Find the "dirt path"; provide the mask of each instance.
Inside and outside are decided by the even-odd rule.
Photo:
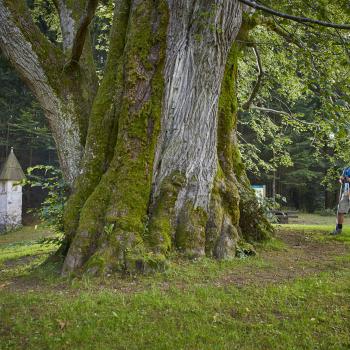
[[[336,271],[350,267],[350,259],[338,259],[350,254],[350,247],[340,242],[328,240],[324,241],[316,240],[306,234],[299,232],[293,232],[279,231],[276,236],[286,244],[286,249],[281,251],[264,251],[259,254],[262,259],[267,263],[267,268],[245,266],[227,275],[218,282],[224,284],[233,284],[239,286],[244,286],[252,284],[263,285],[271,283],[278,283],[308,276],[323,272]]]

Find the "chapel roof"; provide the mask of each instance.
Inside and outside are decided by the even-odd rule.
[[[25,175],[13,151],[13,148],[11,148],[11,151],[7,159],[1,169],[0,174],[0,181],[8,180],[15,181],[20,181],[24,179]]]

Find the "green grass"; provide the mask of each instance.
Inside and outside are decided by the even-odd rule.
[[[319,225],[334,226],[335,224],[336,219],[336,215],[330,216],[322,216],[317,214],[303,213],[301,212],[297,214],[298,218],[292,218],[289,220],[291,224],[310,225]],[[346,225],[348,220],[349,221],[347,217],[345,217],[345,223]]]
[[[328,233],[334,230],[336,218],[336,216],[321,216],[316,214],[302,213],[298,213],[298,218],[293,218],[289,219],[289,224],[277,225],[277,227],[281,226],[285,229],[289,228],[294,229],[308,231],[326,232]],[[350,228],[347,229],[346,220],[343,228],[350,232]]]
[[[332,269],[306,277],[275,283],[251,283],[244,285],[228,282],[224,279],[236,270],[245,274],[252,270],[263,271],[272,267],[270,262],[263,258],[269,252],[292,253],[282,241],[275,239],[258,246],[258,252],[265,253],[252,258],[219,262],[208,259],[203,259],[192,261],[172,260],[167,271],[146,276],[139,276],[71,279],[61,278],[57,266],[42,262],[56,248],[52,245],[40,245],[36,243],[40,235],[32,233],[31,240],[18,242],[16,237],[22,237],[18,231],[12,238],[0,243],[0,349],[190,349],[350,349],[350,255],[338,256],[339,264]],[[336,239],[348,243],[350,235],[346,232],[342,237],[330,237],[316,232],[321,232],[313,225],[302,228],[314,240],[326,245]],[[295,230],[295,226],[283,225],[282,230]]]
[[[28,242],[54,236],[54,233],[44,226],[36,225],[38,226],[24,226],[17,230],[4,234],[0,234],[0,247],[7,244],[11,244],[17,242],[22,242],[20,243]]]
[[[30,349],[229,349],[346,349],[350,344],[349,312],[350,296],[350,272],[346,271],[332,275],[327,274],[290,283],[265,288],[251,287],[240,289],[233,287],[197,286],[185,291],[174,287],[165,292],[156,288],[132,294],[108,291],[96,292],[83,292],[78,295],[67,295],[63,293],[44,293],[30,292],[24,295],[0,293],[2,302],[0,313],[2,322],[1,337],[2,349],[25,348]]]
[[[23,277],[27,275],[31,278],[33,274],[33,269],[43,263],[53,251],[57,249],[57,245],[47,243],[43,244],[43,240],[59,236],[43,226],[37,226],[33,227],[27,226],[0,236],[0,283],[12,277],[20,276]]]
[[[296,225],[293,224],[289,225],[283,225],[283,230],[297,231],[307,233],[323,234],[317,237],[318,240],[334,240],[336,241],[350,243],[350,227],[346,227],[342,229],[342,234],[334,236],[328,234],[334,230],[334,226],[321,225],[315,226],[317,225]]]
[[[342,235],[334,237],[330,237],[327,235],[335,229],[336,216],[321,216],[316,214],[302,213],[298,213],[298,218],[293,218],[289,220],[290,224],[275,224],[274,226],[278,229],[293,231],[297,231],[307,233],[313,233],[326,235],[326,237],[319,236],[317,239],[333,239],[342,242],[350,242],[350,226],[348,222],[350,220],[346,215],[345,217]]]

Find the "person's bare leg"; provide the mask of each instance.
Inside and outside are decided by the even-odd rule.
[[[336,228],[335,229],[333,232],[331,232],[332,235],[336,235],[341,233],[342,231],[342,225],[344,221],[344,213],[338,213],[337,216]]]
[[[343,224],[344,220],[344,213],[338,213],[337,220],[337,224]]]

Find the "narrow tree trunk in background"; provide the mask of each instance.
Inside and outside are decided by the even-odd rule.
[[[237,105],[235,95],[237,52],[233,44],[241,24],[242,10],[238,1],[150,1],[124,1],[117,2],[111,39],[115,45],[110,53],[106,71],[114,78],[97,96],[92,110],[95,117],[90,123],[84,160],[83,174],[78,180],[76,190],[69,202],[65,217],[69,248],[63,268],[64,274],[83,268],[92,273],[102,273],[108,270],[142,270],[163,264],[170,251],[176,249],[188,256],[206,255],[221,258],[234,256],[243,238],[260,239],[270,233],[270,227],[264,219],[251,190],[240,159],[235,133]],[[104,107],[95,112],[97,106]]]
[[[272,196],[274,203],[276,200],[276,170],[273,171],[272,187]]]

